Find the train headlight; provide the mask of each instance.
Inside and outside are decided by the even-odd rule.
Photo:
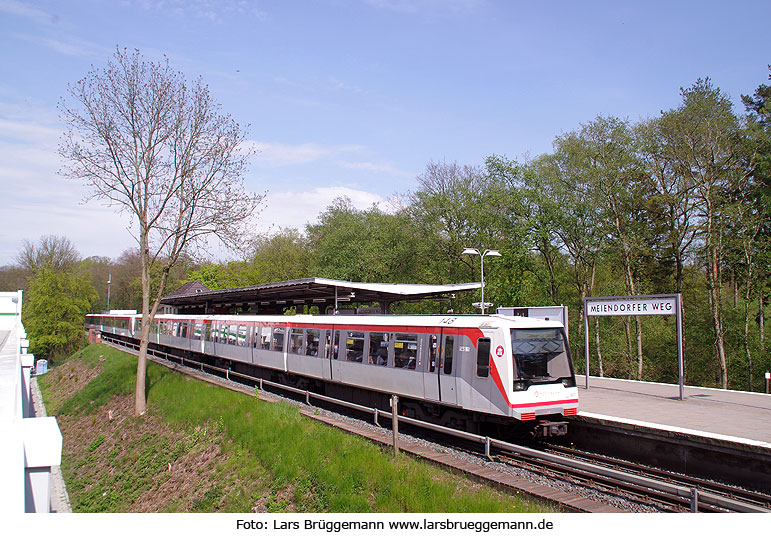
[[[560,381],[562,382],[563,386],[567,388],[570,387],[575,387],[576,385],[575,380],[572,378],[562,378]]]
[[[513,390],[516,391],[523,391],[527,389],[529,384],[525,381],[514,381],[513,384]]]

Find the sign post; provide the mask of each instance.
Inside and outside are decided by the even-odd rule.
[[[585,389],[589,389],[589,348],[588,325],[589,317],[611,316],[676,315],[677,335],[678,369],[679,380],[680,400],[684,400],[684,366],[682,341],[682,316],[681,293],[666,295],[647,295],[616,297],[596,297],[584,299],[585,353],[585,370],[586,374]]]

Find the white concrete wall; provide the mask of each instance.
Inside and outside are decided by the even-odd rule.
[[[0,509],[9,512],[50,512],[50,468],[61,464],[62,437],[55,417],[34,417],[30,387],[31,369],[34,363],[34,356],[26,353],[28,343],[21,321],[22,292],[0,292],[0,435]]]

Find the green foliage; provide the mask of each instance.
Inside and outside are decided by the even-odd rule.
[[[312,274],[311,263],[313,255],[308,248],[306,239],[296,229],[283,229],[272,235],[262,235],[255,238],[252,243],[252,254],[246,261],[233,261],[225,263],[205,263],[187,274],[190,280],[198,280],[211,289],[224,289],[307,277]]]
[[[25,299],[23,311],[23,321],[30,338],[30,351],[36,355],[56,359],[64,357],[84,343],[84,326],[85,314],[89,312],[92,303],[96,296],[96,292],[86,276],[80,275],[65,271],[57,271],[42,267],[36,274],[29,284],[29,292]]]
[[[349,199],[339,198],[320,215],[318,224],[307,226],[308,244],[312,250],[314,263],[311,272],[315,275],[329,278],[367,282],[404,282],[421,281],[422,273],[420,262],[424,260],[419,250],[422,246],[414,236],[409,219],[402,213],[388,214],[374,206],[366,211],[355,210]]]

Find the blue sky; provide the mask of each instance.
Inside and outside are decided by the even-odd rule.
[[[67,235],[84,255],[116,256],[133,245],[128,218],[95,202],[81,204],[86,193],[78,183],[58,176],[57,141],[63,130],[56,108],[68,85],[106,62],[117,47],[137,48],[149,59],[167,58],[190,79],[201,76],[224,111],[249,128],[249,137],[260,150],[244,180],[251,191],[267,192],[266,207],[255,222],[262,232],[312,223],[336,195],[347,195],[361,209],[415,189],[415,178],[430,160],[480,164],[492,153],[522,159],[550,151],[553,138],[601,115],[615,115],[637,121],[679,104],[679,90],[706,76],[735,100],[767,81],[771,52],[768,30],[770,2],[530,2],[470,0],[319,0],[314,2],[209,0],[102,0],[42,1],[0,0],[0,198],[5,227],[0,232],[0,265],[11,263],[25,238],[35,242],[42,234]]]

